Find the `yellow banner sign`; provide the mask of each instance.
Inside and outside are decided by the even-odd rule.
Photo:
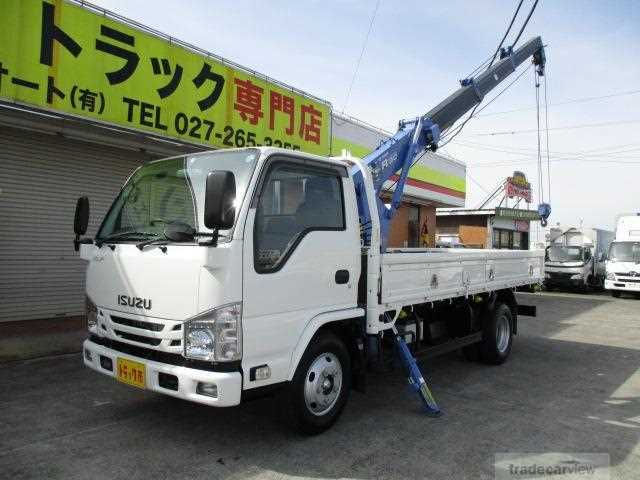
[[[0,7],[0,98],[160,135],[217,147],[237,147],[259,145],[271,145],[321,154],[329,154],[330,108],[327,104],[215,58],[194,52],[170,39],[148,33],[76,4],[60,0],[2,0]]]

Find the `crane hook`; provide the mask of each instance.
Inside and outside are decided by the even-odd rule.
[[[551,213],[551,205],[547,203],[540,203],[538,206],[538,213],[540,217],[541,225],[542,227],[546,227],[548,222],[548,219]]]

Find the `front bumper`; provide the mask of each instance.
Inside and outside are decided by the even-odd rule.
[[[88,338],[83,344],[83,359],[86,366],[98,372],[116,379],[116,367],[118,358],[123,358],[144,364],[145,370],[146,389],[186,400],[213,406],[221,407],[234,406],[240,403],[242,388],[242,376],[240,372],[216,372],[162,363],[138,357],[115,350],[93,342]],[[217,384],[217,397],[212,397],[196,393],[198,382]],[[166,388],[160,385],[159,380],[160,373],[176,376],[178,380],[177,390]],[[101,355],[111,360],[111,370],[102,367],[100,359]]]
[[[640,292],[640,282],[627,282],[623,280],[605,280],[605,289],[610,290],[626,291],[635,292]]]

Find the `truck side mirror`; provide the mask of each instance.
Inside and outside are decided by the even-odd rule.
[[[230,171],[212,171],[207,175],[204,212],[204,223],[206,227],[215,230],[221,230],[230,228],[234,225],[235,215],[236,183],[234,174]]]
[[[90,211],[89,200],[87,196],[83,196],[78,198],[76,206],[74,222],[74,233],[78,236],[83,235],[87,232]]]
[[[74,221],[74,234],[75,232],[74,246],[75,252],[79,251],[81,241],[80,240],[80,236],[85,234],[88,227],[89,215],[90,213],[89,200],[87,196],[83,196],[78,198],[76,206]]]

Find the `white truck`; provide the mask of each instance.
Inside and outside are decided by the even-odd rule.
[[[437,406],[425,400],[426,385],[405,342],[410,342],[414,354],[434,354],[462,348],[466,355],[499,365],[509,357],[519,314],[535,315],[535,308],[516,304],[514,288],[540,282],[543,277],[543,252],[457,249],[387,249],[386,232],[400,200],[408,167],[427,149],[436,147],[440,130],[449,127],[528,57],[542,70],[545,56],[539,36],[516,50],[508,50],[499,61],[423,117],[402,123],[397,134],[365,159],[321,157],[294,151],[264,147],[197,153],[156,161],[142,166],[129,178],[104,219],[95,239],[82,239],[88,223],[88,198],[77,200],[74,243],[87,263],[86,298],[89,337],[83,345],[83,361],[89,368],[130,385],[212,406],[234,406],[246,399],[279,389],[290,422],[304,433],[319,433],[334,423],[344,406],[352,387],[363,390],[368,366],[398,351],[428,411],[437,413]],[[396,171],[401,173],[389,207],[380,199],[383,185]]]
[[[585,291],[604,288],[605,276],[605,258],[614,237],[614,232],[596,228],[572,228],[565,229],[551,229],[549,244],[546,249],[545,256],[545,287],[549,290],[557,288],[573,288]]]
[[[640,293],[640,214],[622,216],[618,218],[615,241],[611,244],[607,258],[605,288],[611,292],[612,296],[618,297],[624,292],[631,292]]]

